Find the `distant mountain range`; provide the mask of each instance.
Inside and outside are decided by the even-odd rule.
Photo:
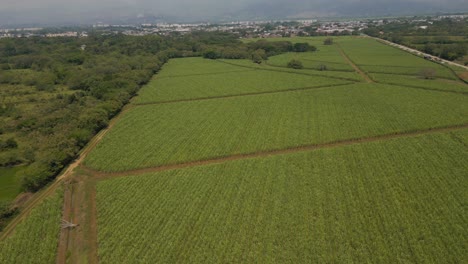
[[[192,22],[207,21],[212,22],[242,20],[297,19],[345,17],[367,17],[413,15],[430,14],[453,12],[468,12],[468,2],[464,0],[452,0],[448,1],[432,0],[396,0],[392,1],[378,0],[259,0],[245,1],[235,7],[229,6],[224,7],[222,2],[217,2],[217,6],[209,5],[209,0],[204,5],[194,5],[191,9],[190,4],[182,9],[174,5],[169,9],[160,8],[157,4],[146,2],[146,6],[139,6],[133,5],[108,7],[96,5],[88,5],[84,8],[59,8],[55,9],[45,8],[4,10],[0,9],[0,26],[25,25],[43,25],[47,26],[64,25],[87,25],[99,22],[117,24],[131,24],[165,22]]]

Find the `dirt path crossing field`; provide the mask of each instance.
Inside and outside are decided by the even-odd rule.
[[[162,171],[200,166],[221,163],[228,161],[272,156],[273,155],[280,155],[326,148],[338,147],[342,146],[387,140],[391,139],[407,137],[413,137],[421,135],[437,133],[454,131],[468,128],[468,124],[462,124],[460,125],[448,126],[421,130],[404,132],[364,138],[349,139],[326,143],[306,145],[305,146],[274,150],[245,154],[240,154],[224,157],[189,162],[177,164],[131,170],[119,172],[104,172],[91,169],[82,165],[81,168],[89,174],[94,176],[98,180],[103,180],[116,177],[137,176],[143,174]]]
[[[336,44],[340,53],[347,62],[354,68],[356,72],[362,76],[368,83],[374,83],[374,81],[363,71],[351,60],[343,50],[339,44]]]

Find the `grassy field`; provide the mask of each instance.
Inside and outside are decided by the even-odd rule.
[[[351,83],[351,81],[304,75],[292,75],[291,73],[254,70],[247,70],[247,71],[205,75],[194,75],[169,78],[162,77],[158,75],[151,83],[143,88],[139,93],[140,96],[135,99],[135,103],[139,104],[144,103],[178,100],[204,98],[265,92],[312,87],[330,86]],[[232,67],[231,65],[215,62],[210,63],[222,66]],[[171,71],[172,67],[168,66],[162,72]],[[193,64],[196,68],[197,63]]]
[[[24,170],[24,167],[14,167],[12,168],[0,168],[0,201],[11,200],[15,198],[20,192],[20,179],[19,175],[22,170]]]
[[[27,218],[22,221],[15,229],[13,234],[0,242],[0,263],[55,263],[60,227],[60,222],[62,213],[63,199],[63,193],[61,190],[44,201],[33,210]]]
[[[85,160],[85,164],[95,169],[106,171],[118,171],[220,157],[236,154],[248,153],[342,140],[352,139],[468,123],[468,97],[452,94],[442,94],[426,91],[375,84],[361,84],[314,90],[223,99],[137,107],[126,113],[110,132],[96,147]]]
[[[448,134],[437,134],[411,138],[399,139],[264,158],[251,159],[200,167],[149,174],[137,177],[126,177],[99,182],[97,188],[99,257],[102,263],[355,263],[461,263],[465,254],[466,230],[466,217],[463,213],[467,186],[466,177],[468,153],[466,147],[456,141]]]

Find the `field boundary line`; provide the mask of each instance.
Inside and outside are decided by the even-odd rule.
[[[313,62],[326,63],[333,64],[348,65],[349,67],[349,64],[345,62],[346,63],[337,62],[333,62],[318,60],[306,59],[302,58],[301,60]]]
[[[255,66],[240,65],[223,60],[216,60],[217,62],[222,63],[223,63],[239,67],[255,69],[265,71],[279,72],[286,73],[301,75],[319,77],[342,80],[350,81],[358,83],[361,83],[362,81],[357,80],[349,78],[343,77],[330,76],[318,74],[311,73],[297,72],[290,70],[282,70],[272,69],[253,67]],[[283,67],[275,67],[277,68],[281,68]],[[289,68],[282,68],[284,69],[288,69]],[[266,65],[270,67],[272,66]]]
[[[414,130],[403,132],[399,132],[376,136],[361,138],[354,138],[324,143],[313,144],[274,150],[263,151],[252,153],[238,154],[202,160],[192,161],[182,163],[166,165],[116,172],[109,172],[99,171],[85,166],[81,163],[81,168],[95,177],[98,181],[118,177],[135,176],[148,173],[202,166],[206,165],[217,164],[232,161],[247,159],[258,158],[302,152],[319,149],[331,148],[359,144],[371,142],[376,142],[399,138],[414,137],[422,135],[454,131],[468,128],[468,123],[456,125],[439,127],[418,130]]]
[[[284,93],[293,92],[297,92],[317,89],[330,88],[351,85],[355,84],[353,81],[348,83],[338,84],[329,85],[315,86],[308,87],[294,88],[282,90],[271,91],[257,92],[240,94],[228,95],[208,97],[204,97],[187,99],[181,99],[165,101],[158,102],[136,103],[131,104],[136,107],[141,106],[150,105],[167,104],[185,102],[201,101],[210,100],[223,99],[241,97],[248,96],[252,96],[268,94]]]
[[[354,68],[356,72],[362,76],[368,83],[374,83],[373,79],[371,78],[351,60],[338,43],[336,43],[337,46],[340,53],[347,62]]]
[[[422,90],[435,92],[450,93],[455,94],[468,95],[468,91],[464,92],[465,91],[458,91],[444,90],[433,88],[423,87],[410,85],[404,84],[399,84],[387,82],[378,81],[375,83],[381,84],[393,86],[397,86],[401,88],[404,87],[414,89],[418,89]]]
[[[346,72],[350,73],[351,72],[355,72],[354,69],[346,70],[330,69],[325,70],[328,72]],[[272,67],[279,68],[281,68],[289,70],[290,68],[284,66],[274,65],[267,62],[265,62],[265,65]],[[301,69],[306,70],[311,70],[319,72],[324,72],[316,69],[317,68],[312,68],[304,67]],[[345,65],[350,65],[348,64],[342,64]]]
[[[204,76],[219,75],[233,73],[251,72],[256,71],[253,69],[251,70],[237,70],[221,72],[204,73],[194,74],[181,75],[165,76],[158,76],[156,73],[155,79],[161,79],[178,78],[196,76]]]
[[[400,76],[404,76],[408,77],[409,76],[414,77],[418,76],[416,74],[408,73],[393,73],[381,71],[369,70],[368,73],[380,74],[393,75]],[[435,76],[436,78],[437,79],[451,81],[457,82],[458,79],[452,79],[439,76]],[[460,83],[459,81],[458,83]]]

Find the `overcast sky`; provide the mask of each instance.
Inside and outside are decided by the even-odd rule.
[[[390,14],[395,15],[413,13],[426,13],[454,11],[468,11],[468,0],[322,0],[0,0],[0,23],[23,23],[54,21],[94,23],[96,19],[115,19],[135,17],[142,14],[170,17],[183,20],[198,20],[242,18],[246,19],[306,17],[320,16],[361,15],[365,16]]]

